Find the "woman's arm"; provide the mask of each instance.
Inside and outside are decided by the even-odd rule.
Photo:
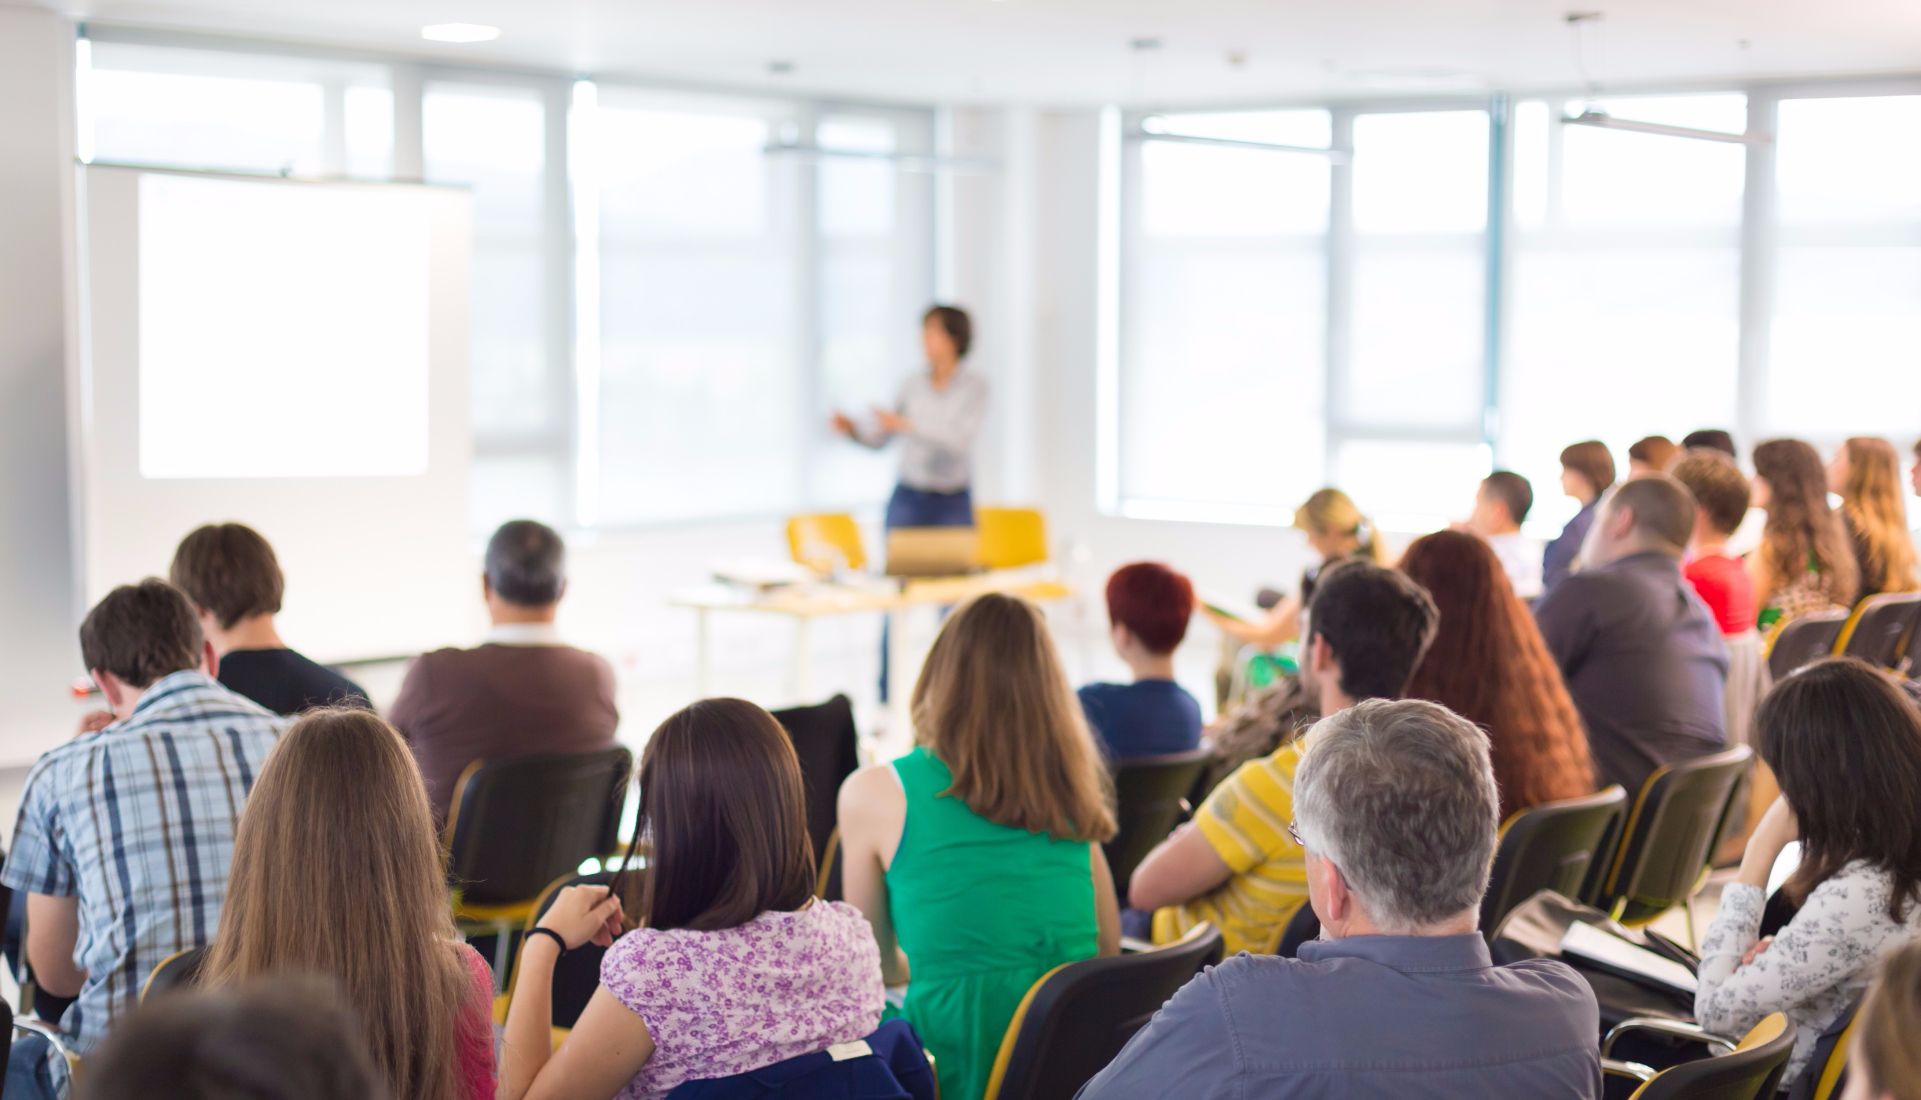
[[[907,985],[910,975],[908,960],[900,948],[893,924],[885,876],[905,820],[905,798],[889,765],[874,765],[850,775],[839,792],[837,813],[841,837],[842,885],[844,898],[860,910],[872,927],[880,954],[884,982],[889,986]]]
[[[1225,616],[1206,608],[1202,611],[1218,628],[1241,644],[1270,648],[1281,645],[1298,637],[1301,603],[1298,595],[1288,595],[1258,622],[1249,622]]]
[[[593,1093],[581,1082],[578,1087],[561,1091],[555,1071],[577,1059],[549,1059],[552,1054],[552,981],[561,948],[547,935],[528,935],[521,944],[520,963],[501,1046],[497,1100],[519,1100],[530,1095],[611,1096],[637,1073],[654,1047],[643,1023],[600,988],[595,991],[594,1004],[604,998],[628,1017],[638,1034],[602,1036],[593,1047],[580,1040],[568,1044],[580,1049],[599,1049],[598,1042],[618,1042],[610,1050],[638,1056],[628,1073],[604,1092]],[[621,913],[619,903],[604,886],[575,886],[563,890],[537,926],[551,930],[565,940],[570,950],[590,941],[608,947],[618,931]]]
[[[604,987],[599,986],[564,1043],[545,1064],[525,1095],[526,1100],[596,1100],[613,1097],[642,1071],[656,1047],[645,1022]],[[504,1076],[500,1100],[509,1097]]]
[[[1090,843],[1090,866],[1093,884],[1098,933],[1099,955],[1110,956],[1119,954],[1121,939],[1120,915],[1112,874],[1100,843]]]

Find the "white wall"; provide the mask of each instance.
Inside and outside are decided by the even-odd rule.
[[[77,320],[73,313],[73,28],[70,22],[40,8],[0,6],[0,686],[0,764],[23,762],[70,735],[78,709],[65,687],[81,670],[75,634],[78,607],[70,457],[74,423],[67,384],[76,354]]]

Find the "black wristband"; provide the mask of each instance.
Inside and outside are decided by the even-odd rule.
[[[551,938],[558,948],[562,956],[568,953],[569,949],[565,939],[556,932],[551,929],[543,927],[537,927],[526,933],[529,939],[536,936],[545,936]]]

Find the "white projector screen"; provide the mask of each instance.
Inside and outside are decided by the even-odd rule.
[[[478,583],[467,524],[470,441],[467,374],[471,199],[465,191],[432,187],[254,179],[95,165],[82,178],[88,349],[83,365],[81,453],[85,600],[90,604],[115,585],[166,572],[179,538],[202,522],[240,521],[258,529],[275,547],[287,580],[280,631],[290,644],[321,661],[340,661],[406,654],[468,637],[478,616]]]

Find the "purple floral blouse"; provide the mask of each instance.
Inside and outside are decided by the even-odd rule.
[[[870,925],[855,907],[845,902],[816,902],[797,912],[766,912],[742,926],[715,931],[637,929],[621,937],[604,955],[600,981],[614,997],[642,1019],[657,1049],[641,1072],[619,1095],[624,1100],[655,1100],[686,1081],[729,1076],[868,1036],[878,1027],[885,999],[878,952]]]

